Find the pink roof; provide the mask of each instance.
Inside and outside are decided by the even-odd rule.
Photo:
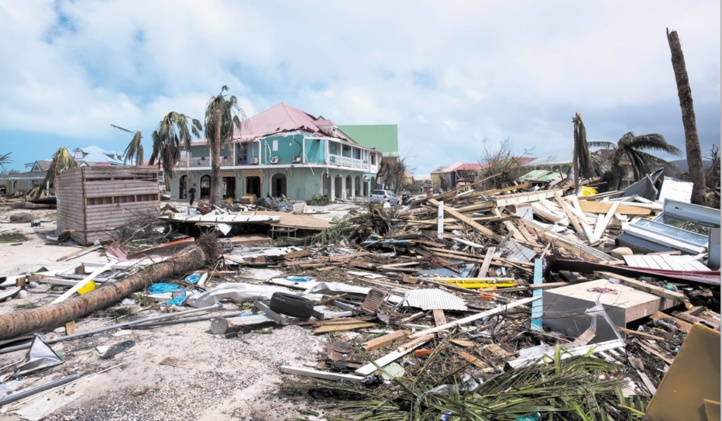
[[[325,136],[333,137],[348,141],[352,143],[357,143],[344,135],[340,130],[331,131],[327,129],[336,127],[332,121],[322,118],[316,118],[302,110],[282,102],[248,119],[243,126],[241,130],[240,137],[237,133],[234,137],[244,140],[250,140],[279,133],[300,130],[308,132],[321,134]]]

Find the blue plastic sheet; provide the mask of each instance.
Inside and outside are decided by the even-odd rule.
[[[187,289],[181,288],[178,284],[161,283],[157,283],[148,287],[148,291],[153,294],[171,293],[177,291],[184,291]]]
[[[283,279],[295,282],[307,282],[313,279],[312,277],[308,276],[288,276]]]
[[[201,275],[199,274],[191,274],[185,278],[185,282],[189,283],[194,284],[198,283],[201,277]]]
[[[184,295],[179,295],[164,303],[167,305],[170,306],[182,306],[186,298],[186,297],[185,293]]]

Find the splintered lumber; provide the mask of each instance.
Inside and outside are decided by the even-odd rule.
[[[468,217],[460,213],[454,209],[445,204],[444,203],[443,209],[448,213],[456,218],[460,221],[469,226],[473,228],[478,232],[487,237],[495,240],[499,242],[503,241],[503,236],[497,234],[491,230],[479,224]],[[438,206],[439,202],[433,199],[429,199],[428,202],[433,205]]]
[[[68,322],[109,306],[122,299],[138,289],[142,289],[154,282],[172,277],[174,275],[191,272],[201,267],[206,259],[205,253],[197,245],[191,245],[171,258],[145,267],[140,271],[117,282],[107,283],[102,287],[83,295],[71,298],[62,302],[32,309],[23,309],[0,315],[0,340],[13,338],[42,329],[61,326]]]
[[[395,331],[374,339],[368,341],[363,344],[364,351],[371,351],[388,346],[395,341],[404,339],[409,336],[409,332],[405,331]]]
[[[553,232],[547,230],[547,226],[536,221],[533,221],[522,219],[522,222],[534,229],[542,236],[553,242],[557,245],[576,255],[583,257],[588,260],[595,262],[603,262],[614,261],[615,259],[611,256],[585,244],[575,241]]]
[[[570,221],[579,235],[584,235],[590,243],[594,243],[596,239],[591,229],[584,219],[578,217],[574,213],[570,206],[562,199],[561,194],[556,194],[555,199]]]
[[[578,202],[580,207],[583,212],[606,214],[609,212],[615,202],[604,202],[584,200],[579,200]],[[641,206],[631,205],[619,204],[614,213],[619,214],[623,214],[635,216],[645,216],[651,214],[651,209],[648,209]]]
[[[330,332],[350,330],[372,327],[377,324],[370,322],[363,322],[355,321],[348,323],[340,323],[326,324],[314,330],[314,334],[326,333]]]
[[[102,245],[92,245],[87,247],[86,247],[56,259],[56,262],[64,261],[73,258],[86,254],[103,247]]]
[[[432,311],[436,327],[437,326],[438,326],[446,324],[446,318],[444,314],[444,310],[442,309],[433,309]]]
[[[478,276],[483,277],[487,275],[491,262],[494,257],[494,253],[496,252],[496,247],[489,247],[485,256],[481,267]]]
[[[411,335],[410,338],[414,339],[422,337],[426,335],[442,331],[473,322],[480,319],[502,313],[512,308],[519,306],[528,304],[542,297],[531,297],[515,301],[508,304],[502,305],[490,310],[484,311],[471,316],[453,321],[446,324],[421,331]]]
[[[466,340],[456,339],[452,339],[454,340],[450,340],[450,342],[458,346],[468,348],[472,348],[476,346],[477,345],[473,342]]]
[[[460,357],[479,368],[488,368],[489,366],[478,358],[466,352],[462,351],[458,353]]]
[[[353,383],[358,383],[362,381],[363,377],[347,374],[332,373],[330,372],[306,368],[287,366],[281,366],[280,371],[287,374],[323,379],[327,380],[346,381]]]
[[[90,283],[93,279],[111,268],[117,261],[112,261],[104,266],[96,270],[84,278],[59,297],[54,300],[51,304],[59,303],[67,299],[80,289]]]
[[[435,334],[427,334],[422,336],[405,343],[399,346],[398,351],[403,351],[412,348],[414,348],[433,339],[434,335]]]
[[[594,238],[597,239],[601,238],[609,223],[620,205],[620,202],[614,202],[611,206],[609,210],[601,221],[596,224],[594,231]]]
[[[636,343],[651,354],[657,357],[666,363],[672,366],[673,360],[665,356],[648,344],[641,340],[635,340]]]
[[[420,337],[418,341],[413,341],[415,344],[404,349],[395,351],[385,355],[373,362],[369,363],[355,371],[355,373],[361,376],[367,376],[377,370],[377,367],[384,367],[388,365],[429,341],[433,338],[433,335],[429,335],[421,339]]]
[[[662,341],[666,340],[665,338],[660,336],[654,335],[644,332],[629,329],[618,326],[617,325],[616,329],[628,335],[632,335],[639,336],[643,338],[648,339],[660,341]]]

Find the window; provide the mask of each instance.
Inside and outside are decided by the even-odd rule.
[[[278,151],[278,140],[276,139],[275,138],[272,142],[272,151]]]
[[[371,153],[370,156],[371,164],[376,164],[376,155],[375,153]]]

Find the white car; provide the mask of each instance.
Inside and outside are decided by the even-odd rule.
[[[386,202],[392,205],[399,205],[399,199],[392,191],[388,190],[373,190],[371,196],[370,203],[381,203]]]

